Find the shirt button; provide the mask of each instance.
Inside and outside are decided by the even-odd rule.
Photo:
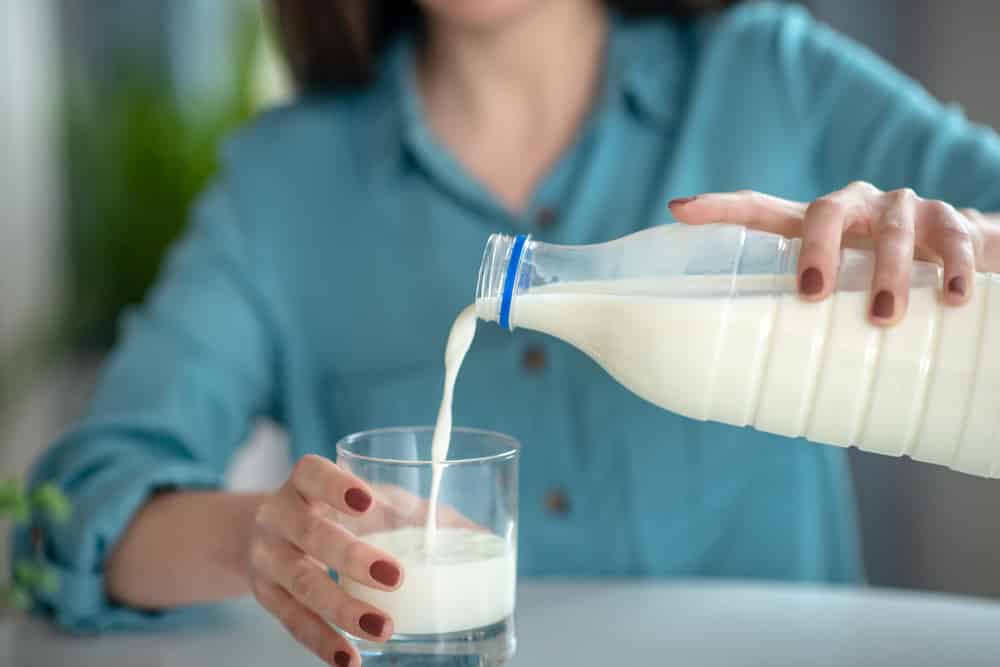
[[[570,510],[570,504],[568,496],[562,489],[551,489],[545,495],[544,500],[545,508],[549,514],[557,516],[564,516],[568,514]]]
[[[544,349],[538,345],[533,345],[525,348],[522,358],[522,366],[527,372],[536,373],[543,371],[547,363],[547,358]]]
[[[536,218],[536,224],[540,227],[544,228],[550,226],[556,221],[557,215],[555,209],[548,207],[544,207],[538,210]]]

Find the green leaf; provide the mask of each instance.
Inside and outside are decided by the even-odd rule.
[[[9,479],[7,480],[0,480],[0,499],[13,495],[23,494],[23,485],[18,479]]]
[[[39,579],[37,583],[37,589],[44,593],[53,594],[58,590],[59,584],[59,580],[58,573],[50,568],[43,568],[39,574]]]
[[[0,481],[0,516],[10,516],[17,522],[22,522],[26,521],[30,518],[31,506],[23,486],[19,480],[7,480],[5,481]]]
[[[72,511],[71,505],[63,493],[55,484],[45,483],[36,488],[31,495],[31,503],[33,507],[45,513],[49,518],[58,523],[63,523],[69,519]]]
[[[20,560],[14,565],[13,579],[15,587],[19,587],[26,591],[40,591],[53,594],[58,588],[58,576],[57,572],[41,563],[28,560]]]
[[[20,560],[15,564],[14,571],[14,580],[16,584],[29,588],[35,587],[42,576],[42,567],[28,560]]]
[[[4,608],[10,608],[22,610],[28,610],[32,605],[32,597],[28,591],[21,587],[17,586],[12,586],[4,589],[0,589],[0,611]]]
[[[23,485],[19,480],[14,479],[0,480],[0,509],[24,496],[24,490]]]

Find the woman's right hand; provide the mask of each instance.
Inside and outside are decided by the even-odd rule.
[[[347,594],[328,574],[328,567],[340,575],[380,590],[396,590],[403,579],[402,567],[393,557],[360,540],[334,519],[339,512],[349,517],[361,517],[375,505],[370,486],[326,458],[309,454],[301,459],[284,485],[258,507],[250,553],[252,591],[259,603],[278,619],[295,639],[332,667],[358,667],[362,661],[352,645],[332,624],[358,637],[380,642],[389,638],[393,631],[393,620],[382,611]]]

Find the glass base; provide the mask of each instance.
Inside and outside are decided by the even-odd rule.
[[[397,634],[383,644],[352,638],[361,655],[365,667],[497,667],[506,663],[513,657],[516,645],[513,618],[509,618],[486,627],[444,634],[409,635]]]

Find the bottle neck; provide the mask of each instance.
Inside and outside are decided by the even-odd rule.
[[[523,235],[515,236],[500,234],[494,234],[489,237],[486,245],[479,272],[476,290],[476,314],[481,320],[496,322],[509,330],[514,330],[512,314],[516,294],[524,259],[530,243],[530,236]]]

